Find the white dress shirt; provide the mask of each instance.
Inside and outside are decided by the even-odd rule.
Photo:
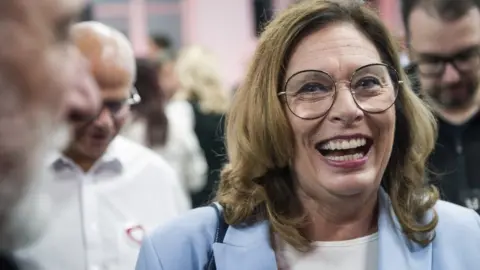
[[[100,160],[86,173],[65,156],[57,155],[49,164],[55,175],[47,190],[53,204],[53,213],[50,223],[42,237],[31,246],[16,253],[17,257],[30,262],[44,270],[130,270],[134,268],[143,235],[189,208],[188,202],[183,193],[173,169],[159,156],[142,146],[118,136],[111,144]]]

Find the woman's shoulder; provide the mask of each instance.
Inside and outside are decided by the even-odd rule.
[[[435,207],[439,220],[436,229],[436,242],[439,244],[444,243],[450,249],[452,245],[467,248],[469,250],[474,249],[472,250],[480,251],[480,216],[473,210],[451,203],[443,201],[438,201]],[[462,248],[457,249],[457,251],[462,252]]]
[[[209,243],[213,241],[218,222],[218,218],[215,210],[211,207],[201,207],[189,211],[177,218],[158,228],[149,236],[150,240],[154,246],[158,247],[165,246],[170,248],[179,245],[183,247],[184,244]]]
[[[480,217],[475,211],[462,206],[457,205],[452,203],[440,200],[435,206],[435,209],[439,217],[439,226],[464,226],[476,230],[480,233]]]
[[[140,253],[136,269],[189,269],[194,265],[202,266],[207,262],[209,250],[213,242],[218,222],[218,218],[215,210],[211,207],[203,207],[191,210],[181,216],[162,226],[144,239]]]

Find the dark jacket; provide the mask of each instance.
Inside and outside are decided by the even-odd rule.
[[[438,138],[434,152],[431,155],[429,161],[430,177],[432,182],[439,187],[443,199],[461,205],[471,208],[480,213],[480,112],[463,125],[453,125],[439,118],[438,120],[439,128]]]
[[[207,114],[201,111],[198,102],[192,101],[191,104],[192,105],[195,117],[195,131],[201,148],[203,149],[208,168],[207,182],[205,187],[199,192],[192,195],[192,207],[198,207],[207,204],[214,196],[215,191],[220,178],[220,173],[222,168],[226,161],[226,155],[224,141],[224,127],[225,123],[223,114],[217,114],[213,113]]]
[[[455,125],[451,124],[437,116],[439,130],[438,131],[438,137],[434,151],[429,158],[428,167],[428,173],[430,181],[439,188],[442,199],[473,209],[480,213],[480,114],[479,112],[465,123],[460,125]],[[420,84],[414,66],[408,66],[406,71],[411,81],[415,92],[420,94]]]

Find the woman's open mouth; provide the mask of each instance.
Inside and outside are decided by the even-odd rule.
[[[315,147],[319,153],[327,159],[332,161],[339,162],[361,160],[367,155],[373,144],[373,140],[367,137],[362,136],[350,137],[352,138],[340,139],[336,138],[321,142],[317,143]]]

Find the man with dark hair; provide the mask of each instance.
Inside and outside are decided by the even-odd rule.
[[[476,7],[480,6],[480,0],[413,0],[402,0],[402,18],[408,35],[410,34],[409,19],[413,11],[418,8],[422,9],[426,13],[435,18],[443,20],[447,22],[449,21],[451,22],[456,20],[466,14],[470,8]]]
[[[161,35],[159,36],[153,36],[152,38],[156,45],[161,48],[164,49],[170,49],[172,44],[171,45],[171,41],[168,37]]]
[[[169,37],[162,35],[155,35],[150,38],[150,52],[152,59],[156,59],[163,56],[164,53],[168,53],[172,48],[172,42]]]
[[[409,49],[409,54],[413,64],[407,69],[414,81],[418,80],[419,94],[431,104],[436,114],[439,124],[439,131],[436,149],[430,158],[431,180],[439,186],[443,198],[450,201],[473,209],[480,212],[480,167],[477,162],[480,158],[480,122],[479,103],[476,102],[480,79],[480,0],[404,0],[402,9]]]

